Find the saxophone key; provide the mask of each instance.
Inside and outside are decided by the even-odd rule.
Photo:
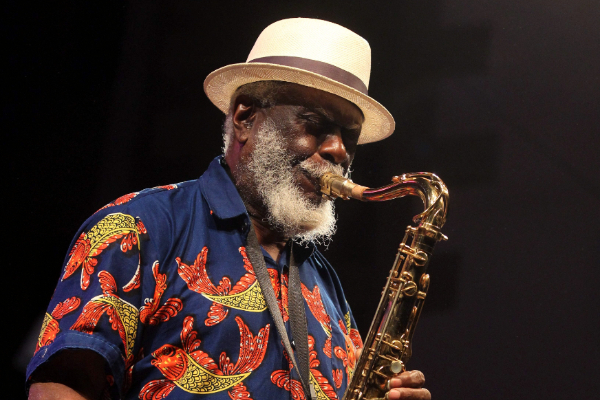
[[[413,281],[407,281],[403,286],[401,290],[403,294],[409,297],[413,296],[417,293],[418,289],[417,288],[417,284]]]
[[[391,363],[389,368],[392,373],[397,374],[404,372],[405,369],[404,364],[403,362],[399,360],[396,360]]]

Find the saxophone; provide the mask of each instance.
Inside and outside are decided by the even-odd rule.
[[[352,198],[364,201],[384,201],[409,195],[420,197],[426,209],[412,219],[416,226],[408,225],[383,291],[381,299],[365,341],[363,350],[344,396],[342,400],[372,400],[383,399],[385,394],[389,390],[388,382],[393,375],[405,371],[405,365],[411,356],[411,342],[427,293],[430,281],[426,269],[435,244],[439,241],[448,239],[440,231],[446,219],[448,200],[448,191],[443,181],[434,174],[421,172],[392,177],[392,184],[374,189],[358,185],[343,177],[328,173],[320,178],[320,191],[325,198],[334,199],[339,197],[345,200]]]

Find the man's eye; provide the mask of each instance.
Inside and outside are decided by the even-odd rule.
[[[322,124],[322,117],[321,119],[318,115],[312,114],[302,114],[299,116],[302,121],[315,125],[318,125]]]
[[[349,141],[358,141],[358,139],[360,135],[361,130],[359,129],[352,129],[348,130],[344,130],[343,134],[345,138]]]

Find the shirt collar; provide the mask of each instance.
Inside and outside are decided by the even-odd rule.
[[[235,218],[243,215],[247,216],[247,211],[243,202],[235,186],[231,180],[224,166],[224,160],[222,155],[214,159],[200,179],[201,191],[209,206],[213,214],[220,219],[226,219]],[[294,251],[296,262],[300,265],[313,254],[316,249],[315,244],[311,242],[307,244],[294,243]],[[289,249],[289,241],[285,251],[287,253]],[[286,254],[284,263],[288,263]],[[264,254],[269,254],[263,250]]]
[[[227,173],[223,164],[223,156],[217,156],[210,164],[208,168],[201,178],[201,191],[209,206],[212,212],[217,218],[224,219],[228,219],[238,217],[246,214],[246,208],[235,186]]]

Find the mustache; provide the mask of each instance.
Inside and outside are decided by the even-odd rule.
[[[319,164],[313,162],[307,159],[307,160],[302,161],[299,165],[300,168],[307,172],[310,177],[317,180],[323,175],[327,173],[330,173],[341,176],[345,176],[348,174],[341,165],[334,164],[328,161],[324,164],[319,163]]]

